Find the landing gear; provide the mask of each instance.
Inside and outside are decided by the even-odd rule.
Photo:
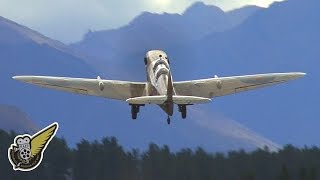
[[[178,105],[179,109],[179,112],[181,112],[181,115],[183,119],[185,119],[187,115],[187,111],[186,106],[188,105]]]
[[[132,113],[132,119],[135,119],[133,120],[137,119],[137,113],[133,112],[135,113]]]
[[[167,124],[170,125],[171,120],[169,116],[168,116],[167,120]]]
[[[139,106],[135,105],[131,105],[131,109],[132,119],[136,119],[137,118],[137,114],[139,110]]]
[[[132,119],[137,119],[137,114],[138,114],[140,110],[140,106],[144,106],[145,105],[141,105],[129,104],[131,105],[131,109]]]

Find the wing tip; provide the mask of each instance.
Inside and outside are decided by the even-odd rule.
[[[32,77],[33,76],[13,76],[12,79],[20,81],[28,82]]]
[[[308,74],[304,73],[305,72],[295,72],[290,74],[293,74],[291,75],[293,78],[294,79],[300,78]]]
[[[17,80],[22,79],[20,78],[24,76],[22,76],[13,76],[12,79]]]
[[[302,76],[308,75],[306,74],[308,73],[300,72],[298,73]]]

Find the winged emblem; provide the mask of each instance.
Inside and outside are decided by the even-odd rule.
[[[12,165],[14,170],[26,171],[30,171],[38,167],[42,160],[43,156],[43,154],[49,143],[55,135],[58,129],[58,123],[54,123],[38,132],[32,136],[28,135],[30,134],[19,135],[15,137],[14,144],[11,144],[11,145],[8,150],[8,156],[9,160]]]

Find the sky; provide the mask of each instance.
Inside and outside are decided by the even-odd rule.
[[[147,11],[155,13],[160,13],[164,12],[173,13],[181,13],[189,6],[198,0],[134,0],[136,1],[128,0],[53,0],[0,0],[0,15],[37,31],[49,37],[63,42],[68,44],[69,43],[80,41],[84,34],[90,30],[93,31],[116,28],[125,25],[142,12]],[[241,7],[247,5],[257,5],[263,7],[268,7],[272,2],[280,0],[203,0],[204,3],[217,6],[226,11]]]

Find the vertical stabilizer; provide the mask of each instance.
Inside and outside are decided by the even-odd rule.
[[[167,101],[172,102],[173,98],[173,84],[172,79],[171,72],[169,72],[168,77],[167,93]]]

